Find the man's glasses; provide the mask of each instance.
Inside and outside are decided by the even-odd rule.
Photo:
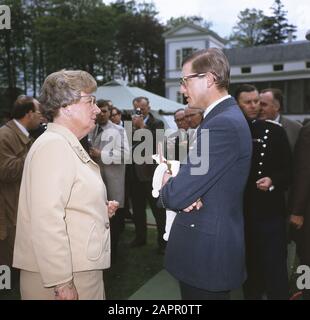
[[[193,78],[201,78],[203,77],[209,72],[210,73],[214,76],[214,81],[216,82],[218,78],[218,76],[215,72],[211,71],[208,71],[208,72],[200,73],[196,73],[190,74],[181,78],[180,79],[179,81],[180,85],[186,87],[187,85],[187,80]]]
[[[91,105],[95,105],[97,101],[95,96],[93,95],[82,95],[84,96],[80,96],[80,98],[85,98],[83,97],[88,98],[90,98],[89,103],[90,101]]]
[[[111,114],[111,117],[114,117],[120,114],[116,113],[113,113],[115,114]]]
[[[206,75],[208,73],[192,73],[194,74],[190,74],[179,79],[181,80],[179,81],[182,86],[186,87],[187,83],[187,80],[192,78],[196,78],[196,77],[200,78]]]

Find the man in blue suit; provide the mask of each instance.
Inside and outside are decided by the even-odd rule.
[[[227,59],[220,49],[211,48],[205,50],[197,51],[183,62],[181,85],[181,91],[184,95],[190,108],[204,108],[204,118],[197,132],[196,147],[194,146],[188,156],[186,164],[182,165],[177,176],[173,178],[167,172],[164,177],[163,186],[160,192],[160,201],[163,206],[177,212],[171,231],[166,250],[165,261],[165,268],[180,282],[180,286],[182,299],[203,299],[207,300],[228,299],[230,290],[240,287],[246,278],[245,261],[243,207],[243,194],[250,168],[251,162],[252,144],[250,131],[247,123],[234,98],[228,95],[230,68]]]

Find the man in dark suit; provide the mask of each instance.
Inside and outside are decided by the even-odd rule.
[[[294,156],[294,174],[292,192],[292,208],[291,223],[295,225],[300,231],[300,248],[301,252],[300,259],[300,264],[304,264],[310,266],[310,123],[307,123],[301,130],[299,137],[296,144]],[[302,293],[304,299],[310,300],[310,290],[306,290]]]
[[[151,143],[151,152],[148,153],[144,150],[141,156],[145,158],[146,162],[140,164],[135,157],[136,148],[140,146],[144,141],[133,141],[132,151],[133,155],[133,163],[130,169],[131,194],[133,213],[133,219],[136,231],[136,237],[131,243],[131,247],[143,246],[146,242],[147,231],[146,218],[146,206],[148,202],[156,221],[158,236],[158,252],[162,253],[165,246],[165,242],[163,238],[166,217],[165,210],[161,209],[156,206],[156,201],[152,196],[152,180],[155,169],[155,166],[152,161],[152,155],[156,153],[156,129],[164,129],[164,123],[160,120],[155,118],[150,111],[149,101],[147,97],[138,97],[133,100],[133,104],[135,111],[132,120],[134,131],[144,129],[144,132],[150,134],[152,138],[152,141],[147,141],[147,144]]]
[[[302,126],[299,122],[292,120],[284,116],[280,113],[283,108],[283,95],[281,90],[276,88],[268,88],[260,91],[260,104],[261,108],[259,116],[259,119],[266,120],[272,120],[281,124],[287,135],[290,145],[292,153],[293,152],[300,130]]]
[[[211,48],[205,50],[197,51],[183,62],[181,85],[181,91],[187,100],[189,108],[204,108],[204,118],[197,131],[197,145],[190,152],[186,164],[181,165],[178,175],[173,178],[166,172],[163,182],[164,185],[160,192],[160,202],[164,207],[178,212],[172,226],[166,250],[165,267],[180,283],[182,299],[229,299],[229,291],[241,286],[246,276],[245,268],[243,212],[242,206],[244,189],[250,168],[252,147],[250,132],[246,121],[236,102],[228,93],[230,67],[226,57],[220,49]]]
[[[288,299],[287,254],[285,192],[288,188],[291,176],[291,152],[287,136],[281,125],[273,121],[256,120],[261,110],[258,90],[253,86],[245,84],[238,88],[235,95],[239,105],[248,120],[253,140],[253,154],[250,174],[244,198],[245,208],[245,226],[247,266],[248,278],[244,286],[245,299],[262,299],[265,292],[268,299]]]
[[[169,160],[175,160],[182,161],[186,158],[188,151],[188,134],[189,124],[185,115],[185,111],[183,108],[175,111],[174,116],[174,120],[177,126],[178,130],[173,133],[167,137],[167,153],[166,158]]]

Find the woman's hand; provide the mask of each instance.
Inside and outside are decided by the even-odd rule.
[[[93,160],[97,162],[99,161],[101,157],[101,153],[100,150],[93,147],[90,147],[89,152],[90,156]]]
[[[64,284],[58,285],[54,288],[55,296],[55,300],[78,300],[78,295],[77,291],[73,282],[73,280],[72,280],[69,282]]]
[[[119,207],[119,202],[118,202],[114,200],[113,201],[109,201],[107,202],[108,210],[108,214],[109,218],[112,218],[115,214],[116,211]]]

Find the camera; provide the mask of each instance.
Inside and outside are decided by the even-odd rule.
[[[140,108],[136,108],[138,109],[135,109],[135,114],[134,112],[135,115],[140,116],[142,115],[142,112]]]

